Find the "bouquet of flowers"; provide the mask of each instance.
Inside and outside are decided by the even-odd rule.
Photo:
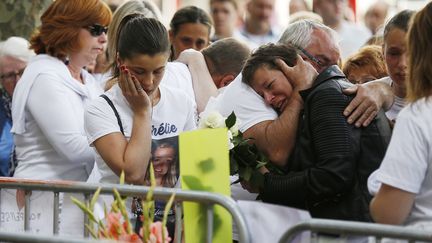
[[[242,134],[239,130],[240,121],[236,117],[234,111],[225,119],[219,112],[213,111],[202,115],[199,124],[199,128],[203,129],[206,128],[228,128],[228,134],[229,154],[230,162],[230,175],[239,174],[239,180],[233,183],[237,183],[242,180],[248,181],[254,186],[260,187],[264,182],[264,176],[258,171],[262,166],[266,166],[271,172],[278,169],[272,166],[267,157],[257,149],[256,145],[252,143],[251,139],[244,139]]]
[[[150,163],[150,171],[151,185],[150,189],[142,203],[143,213],[143,225],[138,234],[134,232],[128,215],[125,202],[127,198],[123,198],[115,188],[114,193],[115,200],[112,204],[109,213],[105,206],[105,220],[97,219],[93,212],[94,207],[100,194],[100,188],[95,192],[89,204],[86,204],[72,197],[72,201],[89,217],[91,223],[85,225],[94,239],[111,239],[123,242],[136,243],[169,243],[171,239],[165,226],[167,218],[167,214],[173,203],[174,199],[174,193],[170,198],[166,205],[164,217],[162,222],[153,222],[154,218],[154,208],[153,191],[156,184],[152,165]],[[120,177],[120,184],[124,184],[124,173],[122,173]],[[96,223],[97,229],[94,226]]]

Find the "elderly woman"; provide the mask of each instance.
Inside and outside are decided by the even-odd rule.
[[[0,46],[0,81],[1,85],[0,92],[0,122],[1,126],[0,151],[0,176],[12,176],[16,165],[15,162],[13,148],[14,148],[13,137],[10,131],[12,125],[11,108],[12,97],[15,87],[23,72],[30,58],[34,56],[34,52],[28,49],[29,44],[28,41],[20,37],[10,37]]]

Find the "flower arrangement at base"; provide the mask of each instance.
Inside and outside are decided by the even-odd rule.
[[[264,177],[258,170],[265,165],[271,172],[280,173],[280,170],[270,163],[267,157],[252,143],[251,139],[245,139],[239,129],[240,122],[233,111],[226,119],[218,111],[211,111],[213,112],[203,113],[199,123],[199,129],[211,128],[209,129],[220,128],[228,128],[228,134],[229,154],[230,162],[230,175],[238,174],[240,179],[233,183],[237,183],[244,180],[250,183],[254,186],[261,187],[264,183]]]
[[[155,206],[154,207],[153,191],[156,184],[154,174],[153,167],[150,163],[150,172],[151,186],[149,191],[146,196],[145,200],[142,200],[143,215],[142,216],[143,225],[138,234],[134,232],[128,215],[125,202],[127,198],[123,198],[115,188],[113,189],[115,199],[111,206],[110,211],[107,211],[106,204],[104,208],[105,220],[97,219],[93,212],[94,207],[100,194],[100,188],[95,192],[91,200],[88,204],[84,203],[73,197],[72,200],[85,214],[87,214],[91,224],[86,224],[85,226],[89,231],[92,237],[96,239],[110,239],[122,242],[135,243],[169,243],[172,239],[168,236],[168,232],[166,226],[167,214],[173,203],[175,194],[172,194],[165,207],[165,213],[162,222],[153,222]],[[124,173],[122,172],[120,179],[120,184],[124,184]]]

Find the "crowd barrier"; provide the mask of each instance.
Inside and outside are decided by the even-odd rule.
[[[72,239],[69,237],[55,236],[51,236],[39,235],[25,232],[23,233],[4,232],[0,232],[0,238],[1,242],[8,242],[31,243],[113,243],[113,241],[111,240],[105,240],[85,239]]]
[[[283,243],[292,242],[301,232],[310,231],[312,239],[314,234],[319,233],[338,235],[342,238],[345,236],[366,236],[375,238],[375,242],[379,242],[384,238],[391,238],[391,240],[406,240],[409,242],[423,241],[424,242],[432,242],[432,232],[429,232],[417,229],[400,226],[396,226],[379,224],[337,220],[315,219],[310,219],[298,223],[289,228],[282,236],[279,243]]]
[[[89,202],[94,192],[99,188],[101,188],[100,194],[113,194],[114,187],[123,196],[144,196],[149,192],[150,188],[145,186],[122,185],[114,184],[102,184],[66,181],[49,181],[8,178],[0,178],[0,190],[7,189],[20,189],[25,191],[24,218],[23,222],[25,231],[28,231],[30,223],[30,197],[28,192],[35,191],[48,191],[54,193],[53,212],[53,234],[57,235],[59,231],[59,219],[60,193],[79,193],[84,195],[85,201]],[[155,188],[153,192],[154,199],[167,201],[174,192],[175,194],[176,226],[176,237],[177,242],[181,242],[182,223],[182,209],[181,202],[195,202],[205,205],[207,209],[207,229],[206,236],[207,242],[212,242],[213,216],[213,209],[214,205],[220,205],[230,213],[238,231],[239,242],[249,243],[251,240],[246,222],[235,201],[229,197],[214,193],[198,191],[189,191],[173,188]],[[11,239],[6,237],[17,236],[13,233],[9,233],[4,232],[0,234],[0,241]],[[83,226],[83,234],[88,239],[89,235],[87,228]],[[48,241],[49,236],[45,241],[41,240],[40,242],[60,242],[58,241]],[[88,222],[87,215],[84,215],[85,222]],[[25,233],[20,235],[25,238],[28,234]],[[35,242],[35,237],[32,241]]]

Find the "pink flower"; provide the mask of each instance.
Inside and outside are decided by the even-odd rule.
[[[110,238],[119,239],[119,236],[127,234],[126,233],[126,232],[122,226],[121,221],[122,223],[122,217],[121,213],[117,213],[111,212],[109,213],[108,213],[106,221],[107,221],[107,231],[108,235],[105,237]]]
[[[126,235],[128,234],[120,235],[121,236],[117,239],[121,242],[134,243],[143,243],[142,240],[137,234],[133,233],[133,234]]]
[[[146,243],[168,243],[172,240],[171,239],[168,234],[167,228],[162,225],[162,222],[158,221],[157,222],[153,222],[150,226],[150,237],[148,242]],[[165,242],[162,242],[162,230],[164,230],[165,236]]]

